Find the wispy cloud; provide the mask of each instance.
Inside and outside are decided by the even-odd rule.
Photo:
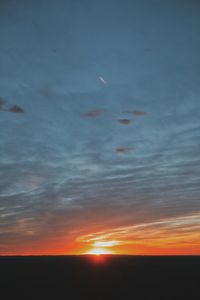
[[[188,244],[193,245],[198,245],[200,248],[200,214],[198,213],[196,214],[172,218],[163,219],[152,222],[143,223],[135,225],[120,227],[109,229],[105,231],[96,232],[83,236],[79,237],[79,241],[91,247],[101,246],[104,247],[112,247],[112,245],[115,250],[115,246],[120,245],[126,246],[127,245],[145,245],[147,244],[152,247],[157,248],[167,248],[188,247]]]
[[[97,110],[90,111],[84,114],[85,117],[94,118],[98,117],[104,113],[106,111],[103,109],[95,109]]]
[[[147,114],[147,112],[142,111],[138,111],[132,110],[134,111],[123,111],[124,114],[130,114],[138,116],[142,116]]]

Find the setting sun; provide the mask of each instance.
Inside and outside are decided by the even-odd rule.
[[[98,256],[99,255],[112,254],[114,253],[110,250],[105,249],[101,248],[94,248],[89,251],[85,253],[87,254],[96,255]]]

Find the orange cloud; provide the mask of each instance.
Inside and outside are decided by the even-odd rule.
[[[79,241],[93,249],[101,246],[105,248],[108,248],[115,253],[126,254],[143,254],[147,255],[152,254],[200,254],[200,213],[192,215],[165,219],[152,222],[137,224],[137,225],[114,228],[103,231],[93,233],[80,237]]]
[[[152,222],[143,222],[132,225],[122,226],[110,225],[100,226],[100,219],[104,225],[103,217],[99,218],[98,225],[90,222],[80,225],[75,229],[68,230],[63,227],[57,233],[52,235],[51,232],[40,232],[41,226],[36,225],[42,220],[38,220],[36,224],[34,218],[25,218],[18,221],[15,226],[8,228],[9,233],[14,233],[15,237],[4,245],[0,244],[0,251],[1,255],[39,255],[43,254],[48,255],[99,253],[125,254],[138,255],[185,255],[200,254],[200,213],[176,217],[160,219]]]

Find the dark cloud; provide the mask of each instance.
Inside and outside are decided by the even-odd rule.
[[[84,114],[84,116],[90,118],[94,118],[98,117],[104,113],[106,111],[103,109],[95,109],[97,110],[90,111]]]
[[[6,100],[5,102],[1,97],[0,100],[0,110],[7,111],[15,113],[24,113],[24,110],[20,107],[17,105],[13,105],[7,104]]]
[[[131,123],[131,120],[127,119],[119,119],[118,122],[124,125],[127,125]]]
[[[11,106],[8,110],[8,111],[16,113],[24,113],[24,110],[20,107],[16,105]]]
[[[129,152],[133,150],[133,148],[127,148],[123,147],[125,148],[121,147],[120,148],[116,148],[115,151],[121,153],[125,153]]]
[[[122,113],[127,114],[132,114],[138,116],[146,115],[147,113],[143,111],[125,111]]]

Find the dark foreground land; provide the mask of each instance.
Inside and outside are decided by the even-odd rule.
[[[200,299],[200,257],[152,257],[130,256],[102,256],[94,258],[85,256],[46,256],[42,257],[0,257],[0,298],[5,300],[10,299],[68,299],[73,300],[80,299],[93,300],[116,299],[133,299],[137,300],[144,299]]]

